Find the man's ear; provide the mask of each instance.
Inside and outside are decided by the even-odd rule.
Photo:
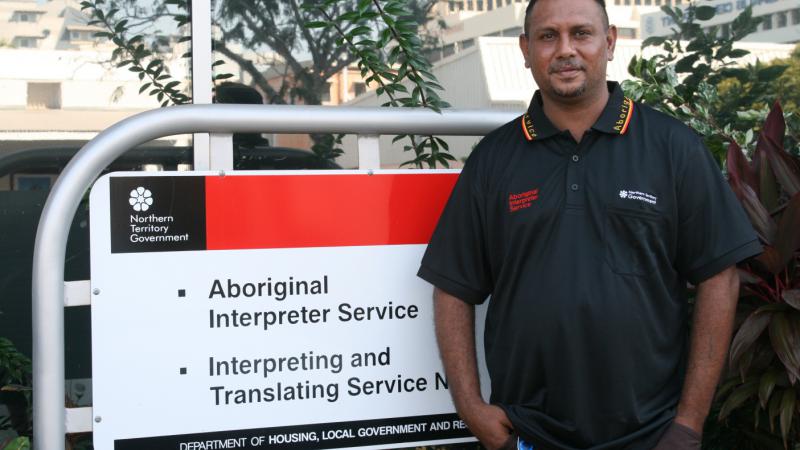
[[[607,46],[608,54],[608,61],[613,60],[614,56],[615,47],[617,39],[618,32],[617,27],[613,25],[609,25],[606,37]]]
[[[525,33],[521,33],[519,37],[519,46],[523,56],[525,68],[530,68],[530,63],[528,59],[528,37]]]

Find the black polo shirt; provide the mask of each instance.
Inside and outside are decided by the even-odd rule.
[[[418,276],[468,303],[480,304],[490,295],[485,331],[485,349],[492,390],[491,401],[503,407],[520,435],[540,449],[651,449],[675,414],[684,375],[688,347],[686,281],[697,284],[737,262],[762,251],[746,216],[698,135],[680,122],[624,97],[619,85],[609,82],[610,100],[596,123],[577,144],[568,131],[558,131],[544,114],[537,91],[526,114],[488,134],[470,155],[423,258]]]

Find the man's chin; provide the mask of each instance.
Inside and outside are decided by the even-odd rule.
[[[576,98],[581,96],[585,93],[586,89],[585,83],[581,83],[580,85],[576,86],[553,86],[553,91],[558,97],[565,98]]]

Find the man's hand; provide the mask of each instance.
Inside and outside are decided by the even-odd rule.
[[[509,441],[512,437],[513,427],[506,414],[500,407],[482,402],[479,404],[467,406],[465,411],[458,411],[471,431],[488,450],[495,450],[515,448],[515,445],[509,446]]]
[[[730,342],[738,297],[739,282],[738,273],[735,266],[731,266],[710,278],[698,284],[694,311],[687,370],[681,397],[673,423],[663,437],[662,441],[680,436],[685,437],[694,434],[696,446],[670,447],[660,445],[656,448],[699,449],[703,425],[709,410],[720,375],[724,366]],[[690,439],[680,442],[692,442]]]
[[[486,403],[481,396],[475,351],[474,306],[463,301],[437,288],[434,293],[434,303],[436,334],[441,356],[456,409],[473,434],[490,450],[505,449],[514,428],[502,408]]]
[[[679,423],[673,422],[659,441],[654,450],[701,450],[701,435],[694,430]]]

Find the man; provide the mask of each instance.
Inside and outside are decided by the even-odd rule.
[[[727,353],[738,292],[736,263],[762,250],[750,225],[700,138],[683,124],[624,97],[618,85],[605,80],[607,62],[612,59],[617,33],[608,23],[603,0],[531,0],[519,46],[539,88],[526,114],[485,136],[467,161],[421,264],[419,275],[434,285],[437,338],[456,408],[471,430],[487,448],[670,450],[699,449],[701,432]],[[485,327],[485,354],[491,380],[491,405],[480,397],[474,345],[474,306],[490,296]],[[692,332],[688,337],[686,281],[697,285]]]

